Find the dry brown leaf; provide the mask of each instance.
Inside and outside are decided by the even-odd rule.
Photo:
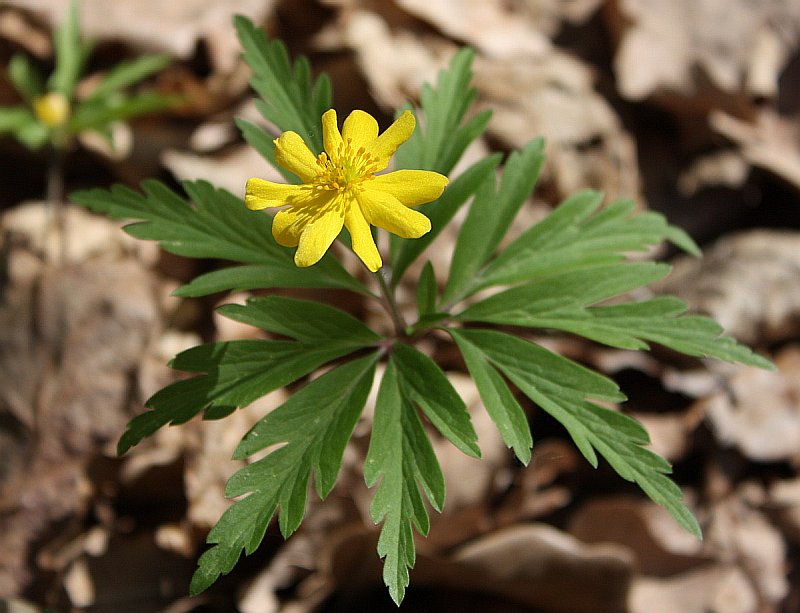
[[[726,377],[724,388],[700,402],[700,407],[705,411],[717,437],[724,445],[735,445],[749,458],[758,461],[796,460],[800,458],[800,405],[797,401],[800,396],[800,348],[790,345],[774,358],[778,370],[774,372],[753,368],[738,368]]]
[[[610,199],[623,197],[642,202],[635,143],[625,131],[610,105],[595,91],[592,71],[580,61],[554,48],[546,55],[521,57],[513,62],[480,57],[475,60],[475,84],[479,92],[479,105],[493,110],[489,133],[514,148],[520,148],[533,138],[544,136],[547,143],[547,162],[544,170],[551,175],[560,199],[579,189],[591,187],[604,191]]]
[[[542,34],[542,30],[556,31],[557,27],[553,18],[539,2],[487,0],[438,0],[434,2],[426,0],[394,0],[403,9],[436,26],[447,36],[474,46],[488,57],[514,59],[522,55],[538,56],[547,53],[551,44],[548,38]]]
[[[739,568],[729,565],[715,565],[693,570],[668,578],[637,577],[633,582],[628,603],[630,613],[683,613],[696,612],[731,613],[753,613],[758,610],[758,598],[748,578]]]
[[[675,92],[685,96],[697,96],[706,88],[707,79],[719,90],[735,95],[746,88],[751,95],[767,96],[776,94],[778,78],[800,38],[800,4],[787,0],[766,0],[759,2],[744,0],[615,0],[609,3],[611,19],[620,39],[614,65],[619,91],[627,98],[641,100],[660,90]]]
[[[628,547],[635,553],[638,569],[645,575],[667,576],[686,571],[708,563],[712,558],[702,552],[702,542],[679,526],[664,508],[646,500],[623,497],[604,498],[596,497],[581,506],[571,518],[569,533],[585,543],[614,542]]]
[[[768,170],[791,184],[800,190],[800,121],[780,116],[772,110],[764,109],[758,114],[753,123],[742,120],[719,110],[712,112],[709,119],[711,127],[717,132],[737,144],[744,159],[752,165]]]
[[[747,345],[790,339],[800,331],[800,278],[796,272],[800,267],[800,234],[789,231],[767,230],[752,230],[747,232],[726,236],[705,251],[702,259],[682,257],[675,260],[673,272],[662,282],[655,285],[660,293],[676,295],[688,303],[691,309],[709,314],[731,335]]]
[[[789,588],[786,577],[786,546],[777,528],[770,523],[762,513],[745,499],[752,494],[746,490],[751,485],[760,490],[760,486],[753,484],[744,484],[729,496],[712,507],[710,521],[705,533],[707,545],[713,554],[720,562],[739,566],[756,589],[760,601],[777,605],[787,593]]]
[[[199,40],[206,41],[215,71],[230,72],[234,68],[241,51],[232,22],[233,16],[239,14],[246,16],[257,23],[263,22],[274,9],[275,0],[175,0],[165,3],[159,0],[82,0],[79,6],[83,35],[96,40],[121,40],[143,49],[169,52],[183,59],[191,57]],[[8,0],[8,4],[41,14],[50,24],[60,23],[71,0]]]

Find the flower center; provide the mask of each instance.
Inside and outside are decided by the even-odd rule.
[[[318,188],[326,190],[335,190],[341,192],[363,189],[362,182],[373,177],[373,173],[378,170],[379,158],[368,153],[363,146],[356,150],[353,148],[351,138],[341,143],[335,152],[329,155],[325,152],[320,153],[317,159],[318,173],[314,183]]]

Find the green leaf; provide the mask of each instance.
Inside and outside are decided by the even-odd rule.
[[[612,263],[622,260],[625,253],[633,251],[644,251],[666,239],[672,238],[675,234],[662,215],[652,212],[633,214],[634,203],[623,200],[614,202],[597,212],[602,200],[602,194],[587,189],[571,196],[545,218],[515,240],[469,283],[469,288],[461,295],[466,295],[489,285],[518,283],[561,271]]]
[[[490,364],[482,352],[464,337],[456,333],[453,336],[463,356],[469,372],[475,382],[482,401],[488,413],[496,425],[506,445],[513,449],[518,459],[526,466],[530,461],[533,442],[526,415],[503,379]]]
[[[310,66],[306,57],[300,57],[291,65],[285,45],[280,41],[268,39],[264,31],[257,28],[246,17],[236,16],[234,22],[240,42],[244,50],[243,57],[252,70],[251,85],[261,98],[256,105],[261,114],[282,132],[289,130],[297,132],[315,153],[323,150],[321,123],[321,115],[331,107],[331,88],[328,76],[323,74],[312,84]]]
[[[423,268],[420,277],[417,288],[417,304],[419,317],[421,318],[433,312],[435,308],[437,295],[438,291],[436,279],[432,264],[429,260]]]
[[[101,130],[109,124],[116,121],[122,121],[135,117],[165,110],[175,106],[182,99],[177,96],[167,96],[151,92],[146,92],[141,94],[126,96],[119,94],[113,94],[100,98],[93,98],[78,105],[75,109],[69,121],[69,129],[71,133],[76,134],[88,130]]]
[[[296,299],[278,296],[249,298],[245,305],[230,304],[221,306],[217,311],[229,318],[258,327],[266,331],[290,337],[298,341],[311,344],[336,342],[360,347],[375,343],[383,338],[350,314],[328,305],[314,301]]]
[[[235,457],[244,458],[272,445],[283,444],[280,448],[235,473],[226,486],[226,496],[233,497],[247,495],[226,511],[209,534],[207,543],[215,545],[201,556],[190,586],[191,595],[195,595],[206,589],[222,574],[227,574],[234,567],[243,550],[248,556],[256,550],[276,509],[280,506],[279,521],[282,534],[287,538],[301,523],[305,510],[310,472],[314,471],[317,494],[322,498],[328,495],[334,484],[341,464],[343,452],[365,403],[372,384],[378,354],[374,353],[340,366],[305,386],[282,405],[258,422],[243,439],[236,451]]]
[[[499,324],[532,327],[565,329],[558,325],[552,325],[564,313],[567,319],[587,319],[587,307],[600,301],[620,295],[663,278],[671,270],[669,265],[649,262],[611,264],[556,273],[493,295],[470,306],[455,317],[460,321],[476,321]],[[584,336],[600,342],[608,342],[606,335],[597,336],[587,325]],[[645,348],[646,344],[635,342],[631,344],[612,345],[635,349]]]
[[[439,431],[459,449],[466,454],[473,457],[480,457],[480,450],[477,444],[477,438],[464,402],[460,397],[439,366],[430,358],[409,345],[396,342],[392,349],[392,359],[398,371],[399,382],[403,395],[420,406],[427,417]]]
[[[17,90],[29,103],[44,93],[44,80],[39,70],[29,57],[23,54],[15,54],[9,62],[7,70],[9,79]]]
[[[462,126],[462,120],[475,98],[477,91],[469,85],[472,78],[471,66],[475,55],[473,49],[463,48],[453,57],[447,69],[440,71],[435,88],[424,83],[421,93],[421,103],[424,119],[423,125],[418,125],[410,139],[398,149],[395,158],[395,168],[432,170],[447,176],[461,157],[466,147],[482,134],[492,114],[487,111],[480,113]]]
[[[696,520],[683,503],[680,488],[666,476],[672,471],[668,462],[644,447],[650,442],[647,433],[637,421],[618,412],[601,407],[587,400],[591,398],[617,400],[624,399],[610,380],[523,340],[500,332],[481,330],[449,330],[460,346],[465,340],[489,362],[511,380],[521,392],[550,414],[564,426],[586,459],[596,468],[597,462],[596,449],[623,478],[636,483],[657,503],[663,505],[684,528],[699,537],[700,529]]]
[[[496,189],[494,176],[487,177],[476,193],[458,237],[452,259],[449,277],[442,299],[447,303],[459,296],[470,283],[478,271],[494,252],[520,208],[532,191],[537,181],[544,159],[544,141],[540,138],[530,142],[519,152],[513,152],[506,162],[500,186]]]
[[[384,521],[378,544],[378,556],[385,558],[383,574],[384,580],[395,603],[400,604],[409,581],[408,569],[415,565],[415,552],[412,525],[423,535],[428,535],[429,519],[417,482],[436,511],[443,509],[445,494],[444,477],[423,426],[409,399],[402,393],[396,365],[396,354],[392,353],[377,395],[372,435],[364,467],[364,477],[368,487],[372,487],[381,480],[370,506],[370,515],[376,524]]]
[[[649,262],[623,263],[580,269],[550,276],[498,293],[472,305],[454,318],[459,321],[471,321],[538,328],[552,328],[579,335],[613,347],[638,350],[649,348],[648,341],[657,343],[685,354],[700,357],[712,357],[731,362],[738,362],[769,369],[773,368],[770,362],[728,337],[721,337],[722,328],[709,318],[695,315],[685,316],[686,305],[675,297],[662,297],[646,301],[591,307],[596,302],[619,295],[662,278],[671,269],[668,265]]]
[[[500,160],[500,154],[494,154],[478,161],[456,178],[447,188],[441,197],[434,201],[417,207],[417,210],[427,216],[431,222],[431,231],[417,239],[404,239],[391,234],[391,254],[392,284],[396,286],[409,265],[427,248],[453,218],[456,213],[475,191],[493,172]]]
[[[167,67],[171,61],[170,56],[163,54],[147,55],[121,62],[112,68],[89,94],[88,100],[93,100],[105,97],[137,83]]]
[[[7,133],[15,133],[24,125],[29,122],[36,121],[30,110],[22,106],[16,106],[12,107],[0,107],[0,134]]]
[[[80,37],[80,26],[77,0],[72,0],[63,21],[54,33],[55,68],[48,81],[48,89],[63,94],[66,98],[71,99],[75,87],[80,77],[90,48],[88,44],[82,43]]]
[[[171,384],[154,394],[144,405],[151,410],[133,418],[118,444],[118,453],[123,454],[130,448],[165,425],[184,423],[199,413],[210,409],[223,412],[233,407],[246,406],[255,400],[310,373],[323,364],[352,352],[353,344],[331,343],[310,345],[291,341],[241,340],[201,345],[178,354],[170,364],[173,368],[189,372],[203,372],[207,374]]]
[[[205,181],[185,182],[184,187],[194,204],[190,206],[185,200],[158,181],[146,181],[141,185],[145,193],[141,194],[122,186],[113,186],[110,190],[94,189],[71,194],[72,201],[116,219],[132,219],[142,222],[126,226],[125,231],[140,239],[157,240],[165,250],[187,257],[224,259],[269,267],[271,271],[259,287],[268,288],[270,279],[284,287],[306,287],[339,288],[369,294],[367,289],[347,272],[330,253],[316,265],[308,268],[297,268],[293,262],[291,251],[277,244],[271,236],[272,217],[261,213],[247,210],[242,200],[221,189],[216,189]],[[219,278],[225,273],[219,273],[213,280],[211,291],[226,289]],[[198,295],[208,278],[190,287],[192,295]],[[237,287],[238,279],[232,278],[230,287]]]

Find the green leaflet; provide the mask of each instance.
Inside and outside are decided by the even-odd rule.
[[[323,150],[321,123],[321,115],[331,107],[331,84],[327,75],[322,75],[312,85],[310,65],[305,57],[301,57],[291,64],[285,45],[280,41],[268,40],[264,31],[256,27],[247,19],[241,16],[235,16],[234,23],[244,51],[243,57],[252,70],[251,86],[262,98],[255,103],[263,117],[276,126],[281,132],[289,130],[297,132],[315,153]]]
[[[423,268],[418,282],[417,293],[417,303],[418,313],[420,318],[424,317],[432,313],[435,309],[438,290],[434,269],[430,261],[428,261]]]
[[[456,333],[452,335],[463,356],[469,372],[476,384],[482,401],[488,413],[496,425],[506,445],[513,450],[519,460],[526,466],[530,461],[533,442],[528,421],[522,408],[514,397],[504,380],[490,364],[483,353],[465,337]]]
[[[425,414],[439,431],[459,449],[469,456],[480,457],[480,450],[477,444],[477,436],[473,428],[465,404],[453,387],[440,367],[430,358],[409,345],[396,342],[392,349],[392,359],[397,369],[402,395],[419,405]]]
[[[427,216],[431,222],[431,231],[417,239],[404,239],[391,234],[391,255],[392,283],[395,287],[411,263],[433,242],[462,206],[494,171],[500,159],[500,155],[491,155],[475,163],[455,179],[447,188],[439,199],[419,206],[417,210]]]
[[[598,212],[602,199],[602,193],[586,190],[569,197],[546,217],[521,235],[473,276],[465,275],[462,282],[445,294],[445,298],[450,303],[454,303],[486,286],[527,282],[559,272],[620,262],[626,252],[642,251],[664,240],[674,240],[679,246],[689,249],[691,253],[700,253],[692,241],[683,233],[668,224],[662,215],[652,212],[633,215],[633,203],[629,201],[616,201]]]
[[[75,87],[80,77],[92,46],[89,42],[81,42],[80,33],[80,25],[77,0],[71,0],[66,16],[54,33],[55,68],[48,81],[47,86],[48,90],[58,92],[71,99]]]
[[[594,303],[614,297],[660,279],[670,271],[669,265],[650,262],[620,263],[561,272],[496,294],[472,305],[456,316],[457,320],[564,330],[614,347],[637,350],[649,348],[647,341],[654,342],[692,356],[710,357],[772,369],[772,364],[730,338],[720,336],[722,328],[708,317],[684,315],[687,306],[677,298],[665,297],[639,302],[591,307]]]
[[[378,555],[384,559],[383,578],[395,603],[400,604],[409,581],[408,569],[415,565],[415,552],[412,525],[423,535],[427,535],[429,528],[429,518],[417,484],[421,486],[432,506],[439,512],[443,508],[445,493],[444,477],[419,417],[408,399],[402,392],[395,359],[397,352],[393,352],[381,382],[377,398],[372,434],[364,468],[364,477],[368,487],[372,487],[381,480],[370,505],[370,515],[375,523],[384,522],[378,544]]]
[[[28,56],[18,53],[13,56],[10,60],[7,69],[9,79],[17,91],[30,103],[36,98],[44,93],[44,80],[38,68]]]
[[[135,84],[167,67],[170,62],[170,56],[163,54],[141,56],[134,59],[121,62],[113,67],[90,93],[87,100],[92,100],[106,97],[127,87]]]
[[[462,120],[478,92],[470,84],[472,76],[471,67],[475,54],[472,49],[464,48],[453,57],[447,69],[440,71],[435,87],[424,83],[421,94],[421,106],[425,121],[419,122],[410,139],[399,148],[394,158],[396,168],[432,170],[447,176],[461,157],[466,147],[484,132],[492,113],[484,110],[463,125]]]
[[[247,210],[242,200],[224,190],[216,189],[205,181],[185,182],[184,187],[194,206],[189,205],[184,199],[158,181],[146,181],[142,183],[143,195],[118,184],[109,190],[95,189],[70,194],[72,200],[95,211],[117,219],[132,219],[141,222],[126,226],[125,231],[138,238],[158,241],[164,249],[176,254],[196,258],[216,258],[268,266],[273,280],[285,283],[284,287],[315,287],[338,288],[367,293],[363,285],[346,272],[331,254],[327,254],[319,264],[311,268],[297,269],[292,260],[291,251],[280,246],[271,238],[271,217]],[[226,287],[219,274],[210,286],[213,291],[239,287],[239,279],[234,276]],[[184,291],[197,296],[206,279]],[[270,276],[265,276],[261,287],[269,287]]]
[[[314,301],[302,300],[278,296],[272,296],[264,298],[249,298],[245,305],[224,305],[217,310],[228,318],[258,327],[266,331],[290,337],[298,341],[313,344],[335,343],[350,344],[356,347],[372,344],[383,338],[351,315],[328,305]]]
[[[447,304],[460,296],[469,285],[476,273],[494,252],[520,208],[530,194],[537,181],[544,159],[544,142],[542,138],[531,141],[522,151],[512,153],[506,163],[501,182],[497,188],[494,176],[487,176],[477,192],[458,237],[453,255],[449,274],[442,301]]]
[[[700,529],[696,520],[683,503],[681,490],[669,479],[670,467],[666,460],[643,447],[650,442],[647,433],[638,422],[618,412],[591,403],[588,398],[624,399],[611,381],[564,358],[548,352],[527,341],[499,332],[483,330],[448,330],[462,347],[465,340],[489,362],[506,376],[528,397],[555,418],[566,428],[576,445],[591,464],[597,467],[596,449],[623,478],[635,482],[656,502],[664,506],[683,527],[699,537]]]
[[[209,534],[207,541],[214,546],[201,556],[190,586],[191,593],[196,594],[206,589],[222,574],[227,574],[237,562],[243,550],[249,555],[257,548],[276,509],[280,507],[279,522],[282,533],[288,537],[301,523],[305,510],[310,472],[314,471],[317,494],[323,499],[332,488],[339,470],[345,445],[351,434],[365,403],[371,387],[378,355],[374,353],[340,366],[308,384],[278,408],[259,421],[243,439],[236,451],[235,457],[243,458],[272,445],[286,443],[261,459],[241,469],[232,476],[225,489],[228,497],[246,496],[227,510]]]
[[[184,423],[202,411],[212,409],[224,413],[234,407],[245,406],[264,395],[294,381],[330,361],[353,352],[353,343],[332,343],[314,346],[290,341],[242,340],[201,345],[178,354],[170,365],[174,368],[190,372],[204,372],[204,375],[170,384],[152,396],[144,405],[151,410],[132,418],[118,445],[118,453],[123,453],[165,425]]]

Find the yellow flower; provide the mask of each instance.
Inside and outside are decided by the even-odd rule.
[[[429,218],[410,208],[439,198],[449,180],[439,173],[420,170],[400,170],[380,175],[399,146],[411,136],[415,126],[415,116],[407,110],[380,136],[376,120],[366,112],[355,110],[347,117],[340,134],[335,110],[331,109],[322,115],[324,151],[316,157],[296,132],[283,132],[275,142],[275,159],[284,168],[295,174],[303,181],[303,185],[285,185],[254,178],[247,180],[245,204],[251,210],[287,206],[274,216],[272,233],[279,244],[297,248],[294,259],[297,266],[306,267],[318,262],[345,226],[351,236],[353,250],[371,271],[377,271],[383,265],[369,226],[374,225],[404,238],[419,238],[431,229]]]
[[[70,105],[68,100],[63,94],[56,92],[51,92],[37,98],[32,102],[33,106],[34,112],[38,120],[45,125],[52,128],[61,126],[65,123],[69,116],[70,110]]]

